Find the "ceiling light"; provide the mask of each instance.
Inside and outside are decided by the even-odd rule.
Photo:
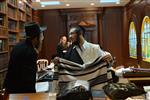
[[[40,0],[36,0],[36,2],[40,2]]]
[[[22,4],[22,1],[19,1],[19,4]]]
[[[95,3],[90,3],[91,6],[95,5]]]
[[[41,5],[41,7],[45,7],[45,5]]]
[[[44,1],[46,2],[42,1],[44,2],[40,2],[40,4],[45,6],[52,5],[60,5],[60,2],[58,1]]]
[[[119,0],[100,0],[101,3],[115,3]]]
[[[120,0],[117,0],[116,3],[116,4],[120,4]]]
[[[66,6],[70,6],[70,4],[66,4]]]

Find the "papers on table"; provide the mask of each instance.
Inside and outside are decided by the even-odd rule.
[[[48,82],[37,82],[36,85],[36,92],[46,92],[50,91],[51,86],[50,82],[46,81]]]

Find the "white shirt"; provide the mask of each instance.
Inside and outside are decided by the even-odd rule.
[[[97,59],[98,57],[103,56],[109,53],[106,53],[106,52],[102,50],[98,44],[93,44],[86,41],[84,41],[83,46],[82,44],[81,49],[77,46],[76,45],[76,49],[84,63],[84,64],[91,63]],[[81,50],[82,48],[82,52]]]

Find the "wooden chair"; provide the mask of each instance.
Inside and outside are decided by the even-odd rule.
[[[46,69],[46,67],[47,67],[49,62],[48,61],[47,59],[38,59],[37,62],[38,72],[42,70]]]

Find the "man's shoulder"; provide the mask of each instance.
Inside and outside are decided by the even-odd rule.
[[[17,43],[13,49],[14,49],[14,51],[22,53],[20,52],[22,52],[26,53],[28,50],[32,50],[30,49],[30,45],[29,47],[25,41],[23,41],[18,43]]]
[[[99,48],[100,47],[99,44],[96,44],[88,42],[87,43],[91,49],[91,47],[94,48]]]
[[[25,42],[23,41],[18,43],[17,43],[14,48],[15,49],[21,49],[25,46]]]

